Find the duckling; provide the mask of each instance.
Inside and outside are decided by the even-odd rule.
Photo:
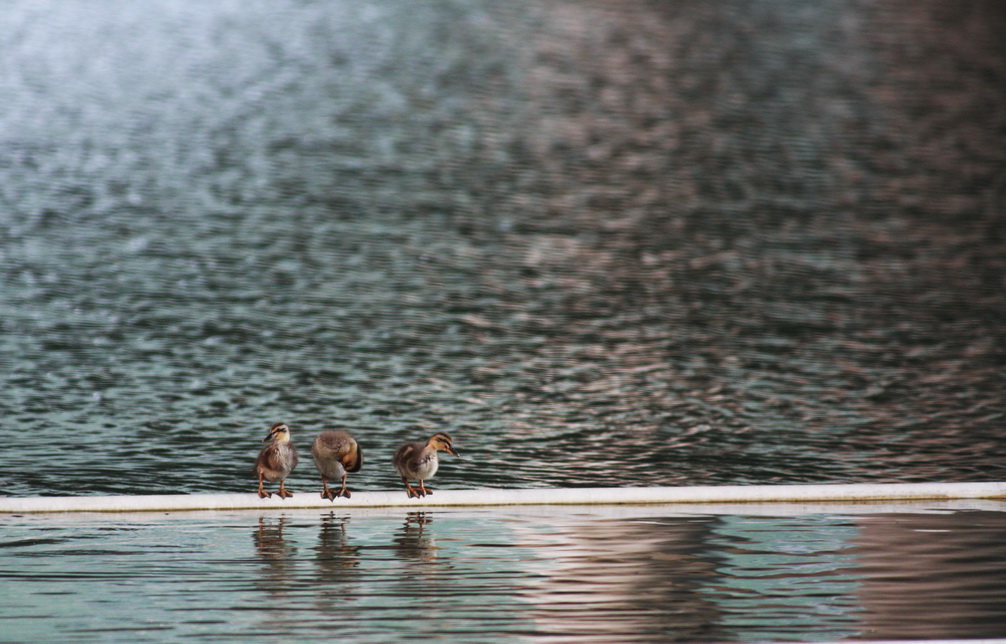
[[[425,487],[424,480],[433,477],[439,467],[437,451],[442,450],[459,457],[458,451],[453,448],[451,436],[445,432],[438,432],[432,436],[424,443],[420,441],[406,443],[397,450],[393,457],[392,462],[406,486],[409,498],[422,497],[428,494],[432,494],[432,490]],[[409,482],[411,478],[419,481],[419,488],[413,488]]]
[[[263,481],[280,482],[278,493],[281,499],[291,497],[292,493],[286,490],[284,484],[285,479],[298,463],[298,456],[296,448],[290,441],[290,428],[284,423],[278,422],[273,424],[268,435],[262,442],[270,442],[258,455],[253,471],[258,477],[259,483],[258,494],[260,498],[271,497],[271,493],[267,492],[263,489]]]
[[[334,501],[334,497],[343,497],[350,498],[351,494],[346,486],[347,472],[356,472],[360,470],[363,462],[362,451],[353,437],[345,431],[324,431],[316,437],[312,445],[311,452],[323,483],[321,497]],[[342,486],[339,491],[334,492],[327,487],[327,480],[341,478]]]

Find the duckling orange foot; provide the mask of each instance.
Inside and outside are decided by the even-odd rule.
[[[332,491],[327,485],[327,478],[323,476],[322,478],[323,484],[323,490],[321,493],[321,497],[333,501],[337,497],[351,498],[351,494],[346,486],[345,477],[343,478],[342,487],[337,491]]]
[[[257,493],[260,498],[270,498],[271,496],[270,492],[265,491],[264,486],[264,482],[261,473],[259,475],[259,484]]]
[[[280,490],[276,493],[280,496],[281,500],[287,498],[292,497],[293,493],[285,489],[285,488],[282,482],[279,489]]]
[[[334,501],[335,493],[330,490],[327,485],[327,481],[326,477],[322,476],[323,485],[323,489],[320,495],[321,498],[331,500],[329,501]]]
[[[335,498],[340,497],[350,498],[351,494],[348,489],[343,488],[337,491],[333,491],[327,488],[320,494],[321,498],[325,498],[333,502]]]

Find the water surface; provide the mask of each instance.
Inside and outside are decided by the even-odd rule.
[[[0,590],[6,599],[1,620],[5,641],[154,641],[199,640],[396,641],[425,637],[461,641],[748,641],[997,637],[1006,632],[1006,507],[1000,502],[901,506],[787,506],[716,509],[679,507],[568,508],[408,511],[404,509],[115,515],[25,516],[5,519],[0,554]]]
[[[444,488],[1006,480],[1006,93],[1006,9],[990,1],[772,2],[517,0],[510,2],[225,1],[11,0],[0,11],[0,428],[5,456],[0,491],[16,496],[251,492],[250,465],[271,422],[285,420],[303,454],[321,428],[345,427],[359,437],[367,463],[351,484],[361,491],[398,487],[389,459],[399,442],[447,429],[464,456],[444,464],[435,483]],[[319,632],[347,604],[363,606],[361,637],[420,633],[430,625],[402,619],[412,610],[436,615],[435,627],[467,640],[497,616],[509,632],[583,640],[579,605],[610,608],[607,635],[725,639],[760,635],[915,636],[914,619],[949,637],[978,632],[1002,606],[886,591],[900,582],[901,534],[873,536],[898,522],[830,517],[761,524],[742,517],[669,518],[558,527],[560,538],[603,541],[601,562],[573,553],[560,571],[547,556],[548,522],[438,513],[421,532],[439,544],[432,563],[417,545],[394,549],[421,529],[417,518],[350,518],[344,534],[359,555],[315,557],[326,538],[339,545],[344,517],[272,515],[49,524],[50,519],[3,520],[0,537],[11,545],[6,573],[32,589],[0,612],[15,628],[122,638],[242,633],[278,639]],[[727,542],[775,555],[787,531],[825,536],[803,586],[766,591],[802,560],[733,574]],[[966,548],[969,538],[1000,514],[953,513],[946,554],[966,577],[972,565],[1001,571],[998,551]],[[315,493],[315,474],[306,460],[288,481],[294,490]],[[460,607],[437,602],[437,588],[452,588]],[[637,575],[661,600],[645,600],[632,579]]]
[[[1004,412],[1006,111],[1003,12],[995,2],[671,3],[518,2],[514,3],[193,2],[162,0],[153,3],[11,2],[0,17],[4,105],[0,112],[0,354],[6,443],[24,465],[3,470],[3,490],[18,495],[235,491],[249,489],[245,474],[268,424],[285,419],[303,447],[322,426],[355,430],[374,458],[356,480],[370,490],[396,484],[386,462],[398,441],[446,428],[469,457],[441,473],[446,486],[465,487],[958,480],[1005,479]]]

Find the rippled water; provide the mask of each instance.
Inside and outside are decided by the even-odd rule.
[[[451,430],[469,458],[442,472],[448,486],[499,486],[1003,479],[1006,475],[1004,429],[1006,98],[1002,92],[1004,11],[995,3],[619,3],[405,3],[163,2],[149,3],[13,2],[0,18],[4,56],[0,191],[3,389],[8,444],[28,466],[4,469],[4,490],[17,495],[240,490],[264,429],[278,418],[291,423],[302,446],[318,428],[341,424],[356,431],[374,458],[357,480],[379,489],[395,481],[383,465],[397,442],[437,428]]]
[[[1006,504],[988,503],[968,508],[920,506],[913,511],[872,508],[757,510],[725,514],[669,508],[545,509],[409,512],[404,510],[333,512],[217,513],[83,517],[29,516],[6,521],[0,546],[0,590],[5,598],[2,623],[4,641],[173,641],[178,640],[397,641],[426,636],[462,641],[748,641],[997,637],[1006,633]]]
[[[355,489],[386,489],[399,484],[387,463],[397,443],[444,428],[465,456],[442,467],[436,483],[446,488],[996,480],[1006,479],[1006,217],[1006,10],[997,2],[608,2],[545,0],[438,2],[153,1],[13,0],[0,11],[0,405],[5,453],[0,489],[15,496],[252,491],[249,469],[268,425],[288,421],[303,452],[317,429],[340,426],[356,433],[367,455]],[[289,480],[293,489],[316,485],[307,462]]]

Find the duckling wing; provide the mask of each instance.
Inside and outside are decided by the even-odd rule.
[[[422,449],[423,445],[420,443],[406,443],[399,448],[393,456],[392,462],[397,471],[405,477],[411,469],[411,462]]]
[[[256,475],[260,472],[265,472],[268,468],[268,464],[270,456],[270,452],[274,450],[275,446],[274,444],[270,444],[261,449],[256,459],[255,464],[252,469],[252,473]]]

